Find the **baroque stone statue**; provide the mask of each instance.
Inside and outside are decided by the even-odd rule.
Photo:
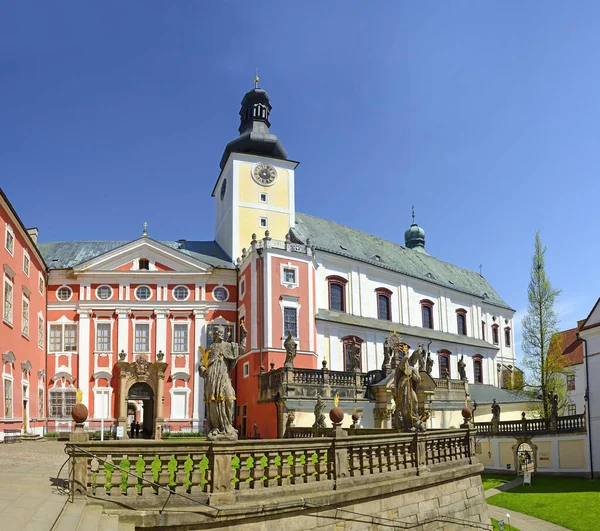
[[[496,399],[493,399],[493,403],[491,407],[492,416],[492,420],[495,421],[500,421],[500,413],[501,409],[499,404],[497,404]]]
[[[422,343],[419,343],[417,348],[410,357],[410,361],[411,365],[415,367],[418,371],[425,370],[426,366],[426,352]]]
[[[325,428],[325,417],[324,412],[326,405],[324,401],[319,394],[317,397],[317,402],[314,409],[315,421],[312,427],[315,428]]]
[[[394,382],[393,395],[395,403],[394,421],[393,423],[395,428],[405,431],[410,431],[416,428],[416,425],[419,420],[418,409],[418,398],[416,392],[421,380],[417,366],[411,365],[410,358],[405,357],[399,359],[394,373]]]
[[[355,343],[350,346],[350,370],[356,372],[360,372],[361,350],[361,344]]]
[[[294,368],[294,360],[296,356],[297,345],[293,339],[291,331],[288,330],[287,336],[284,342],[284,347],[286,351],[286,357],[284,365],[285,368]]]
[[[466,369],[466,364],[464,361],[464,355],[461,355],[461,357],[458,362],[458,372],[461,380],[467,380]]]
[[[431,355],[430,351],[427,352],[426,363],[426,369],[425,369],[428,374],[431,375],[433,369],[433,365],[434,363],[432,357],[431,359]]]
[[[213,341],[206,352],[207,361],[199,366],[199,371],[205,382],[204,389],[204,400],[206,404],[206,417],[208,430],[207,439],[215,441],[234,441],[238,439],[238,432],[231,424],[233,416],[235,396],[234,390],[228,373],[234,368],[240,355],[245,352],[245,340],[247,333],[243,320],[240,320],[240,344],[224,341],[225,328],[221,326],[215,327],[213,331]]]

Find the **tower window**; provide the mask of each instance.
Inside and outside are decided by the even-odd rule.
[[[259,198],[260,202],[267,203],[267,194],[262,192],[259,194]]]
[[[297,320],[297,309],[292,307],[284,307],[284,334],[287,334],[288,331],[290,331],[293,337],[298,337]]]
[[[497,324],[493,324],[495,325],[492,325],[492,338],[494,346],[499,344],[499,332],[498,330],[499,328]]]
[[[139,270],[149,270],[149,260],[144,258],[140,259],[139,260]]]
[[[329,285],[329,310],[345,312],[346,311],[345,296],[345,287],[347,280],[342,277],[335,276],[326,277]]]
[[[261,217],[259,218],[260,222],[260,227],[263,228],[267,228],[268,226],[268,219],[265,217]]]
[[[483,371],[482,356],[476,354],[473,358],[474,379],[474,383],[479,384],[483,384]]]
[[[508,327],[506,327],[504,331],[505,335],[505,345],[506,347],[510,347],[511,345],[511,329]]]
[[[432,329],[434,328],[433,317],[433,302],[425,299],[420,301],[421,306],[422,310],[422,324],[423,328],[427,328]]]
[[[462,309],[460,309],[456,311],[457,317],[457,331],[459,335],[467,335],[466,310]]]
[[[485,321],[482,321],[481,323],[482,337],[481,335],[483,341],[485,341],[486,337],[486,332],[485,334],[486,329],[486,325]]]

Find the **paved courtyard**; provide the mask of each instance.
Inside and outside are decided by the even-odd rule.
[[[64,467],[58,479],[57,475],[61,466],[68,457],[64,453],[64,444],[54,440],[46,440],[37,442],[31,441],[6,444],[0,443],[0,515],[0,531],[50,531],[67,500],[67,496],[60,487],[68,475],[68,464]]]

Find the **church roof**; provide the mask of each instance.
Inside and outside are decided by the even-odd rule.
[[[491,404],[494,399],[500,404],[510,403],[531,402],[537,402],[538,400],[532,398],[521,391],[502,389],[493,385],[485,384],[469,384],[469,391],[472,402],[475,401],[479,404]]]
[[[496,292],[485,278],[477,272],[470,271],[437,259],[426,253],[406,248],[400,245],[346,226],[305,214],[296,213],[296,224],[291,233],[300,241],[305,243],[308,238],[315,249],[347,257],[394,271],[457,291],[481,298],[485,303],[513,310]]]
[[[555,341],[561,340],[561,345],[562,353],[565,357],[567,366],[582,364],[584,358],[583,341],[577,337],[578,328],[573,328],[571,329],[555,333],[551,339],[551,343]]]
[[[38,247],[49,269],[69,269],[129,243],[128,241],[63,241],[57,242],[38,243]],[[180,241],[161,241],[162,244],[214,267],[233,269],[234,265],[229,260],[225,253],[215,241],[193,241],[184,240]]]

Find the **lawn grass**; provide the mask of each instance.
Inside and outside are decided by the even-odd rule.
[[[506,492],[495,495],[487,499],[488,504],[494,505],[533,516],[562,526],[575,531],[586,531],[597,529],[600,521],[600,481],[570,478],[549,477],[533,476],[532,487],[526,486],[520,486]]]
[[[504,530],[505,531],[520,531],[519,529],[511,525],[510,527],[505,521]],[[492,523],[493,527],[493,531],[499,531],[498,520],[491,518]]]
[[[499,486],[515,478],[516,476],[491,475],[482,474],[482,481],[484,490],[488,490]]]

